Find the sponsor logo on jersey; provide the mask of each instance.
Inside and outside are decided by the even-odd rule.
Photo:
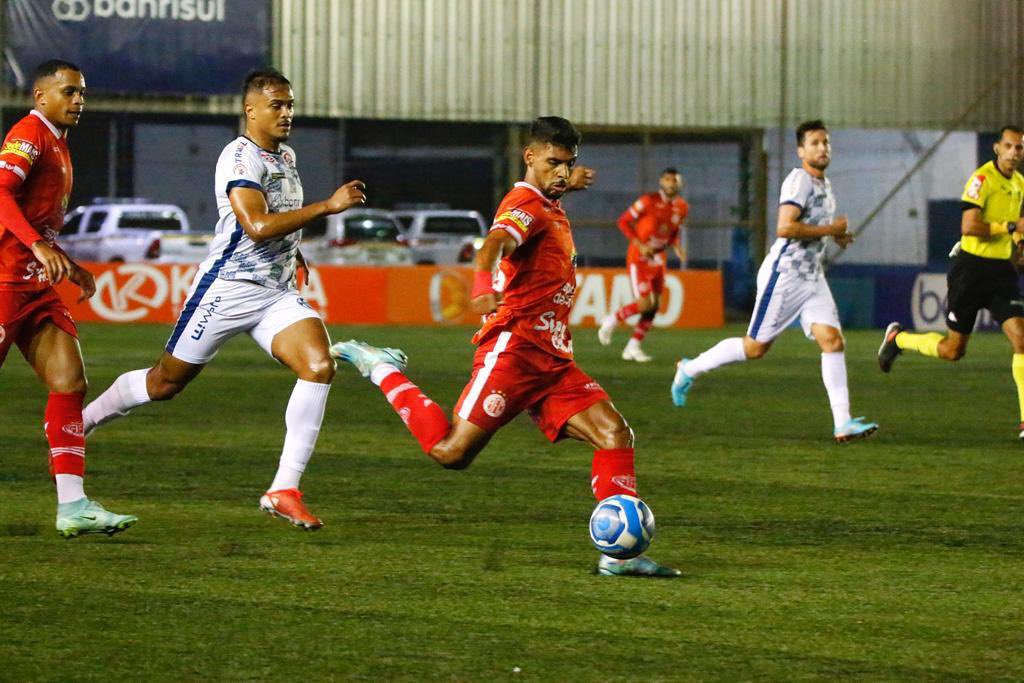
[[[54,0],[51,5],[51,12],[58,21],[77,22],[85,21],[91,16],[102,19],[106,19],[116,17],[120,19],[140,19],[182,21],[188,22],[195,21],[209,23],[225,21],[227,0]]]
[[[505,411],[507,407],[507,401],[502,392],[493,392],[486,397],[483,402],[482,407],[485,413],[492,418],[496,418],[502,415]]]
[[[507,221],[518,227],[521,232],[527,232],[534,219],[533,216],[519,209],[511,209],[499,215],[495,223],[501,223]]]
[[[234,167],[234,174],[237,176],[244,176],[246,173],[246,169],[244,165],[238,162]]]
[[[13,139],[4,143],[2,149],[0,149],[0,155],[12,154],[20,157],[33,164],[39,156],[39,150],[31,143],[25,140]]]
[[[985,175],[974,175],[971,180],[966,192],[967,197],[976,200],[980,200],[980,191],[985,179]]]
[[[0,343],[2,343],[6,337],[6,332],[3,326],[4,325],[0,325]]]

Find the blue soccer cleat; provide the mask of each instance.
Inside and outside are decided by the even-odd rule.
[[[677,369],[671,387],[671,394],[674,405],[678,407],[683,407],[686,403],[688,393],[695,379],[684,372],[684,365],[691,359],[683,358],[677,364]]]
[[[56,528],[58,533],[67,539],[86,534],[104,534],[111,536],[130,527],[138,521],[138,517],[131,515],[121,515],[108,511],[99,503],[84,497],[71,503],[59,504],[56,520]]]
[[[837,443],[844,443],[856,439],[868,437],[878,430],[878,423],[866,422],[864,417],[851,418],[845,425],[834,431],[834,438]]]
[[[631,559],[619,560],[602,554],[596,569],[596,574],[604,576],[630,576],[664,578],[672,578],[681,576],[680,570],[664,566],[652,560],[644,555],[640,555]]]
[[[406,354],[400,349],[377,347],[355,340],[350,340],[343,342],[338,342],[332,345],[329,350],[332,357],[341,359],[355,366],[364,377],[369,377],[374,368],[380,365],[390,365],[404,372],[408,362]]]

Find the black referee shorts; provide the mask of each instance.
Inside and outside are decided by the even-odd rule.
[[[1000,325],[1011,317],[1024,317],[1024,302],[1021,298],[1018,274],[1009,260],[983,258],[961,251],[955,258],[947,276],[948,292],[948,311],[946,321],[948,328],[963,334],[969,334],[973,331],[979,309],[988,309],[994,318]]]

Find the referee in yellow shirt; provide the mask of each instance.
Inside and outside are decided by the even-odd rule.
[[[1020,437],[1024,441],[1024,302],[1021,298],[1015,266],[1024,263],[1024,221],[1020,220],[1024,195],[1024,177],[1017,170],[1024,159],[1024,132],[1020,127],[1004,126],[994,147],[996,158],[977,169],[968,180],[962,198],[962,236],[947,277],[948,291],[947,336],[936,333],[918,334],[905,332],[896,321],[887,327],[878,357],[881,370],[888,373],[901,351],[912,350],[928,356],[954,361],[963,357],[979,310],[985,307],[999,323],[1013,346],[1012,374],[1017,390],[1021,412]]]

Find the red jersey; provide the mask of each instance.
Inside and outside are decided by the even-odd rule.
[[[576,286],[576,253],[568,219],[559,201],[547,199],[536,187],[524,182],[520,182],[503,198],[490,231],[504,230],[514,238],[518,246],[511,254],[501,260],[495,278],[495,290],[503,293],[502,303],[496,312],[486,317],[483,326],[474,337],[473,342],[479,344],[497,332],[507,330],[551,354],[566,359],[573,358],[572,343],[568,323]]]
[[[72,186],[72,168],[65,136],[40,113],[34,110],[11,128],[0,149],[0,289],[41,290],[50,286],[41,264],[36,260],[29,247],[40,238],[53,247],[62,225]]]
[[[679,196],[669,200],[659,191],[642,195],[618,218],[618,226],[630,241],[627,256],[627,264],[646,263],[653,265],[664,265],[666,261],[665,249],[671,244],[679,244],[680,228],[688,213],[688,203]],[[642,257],[633,240],[637,240],[655,251],[650,257]]]

